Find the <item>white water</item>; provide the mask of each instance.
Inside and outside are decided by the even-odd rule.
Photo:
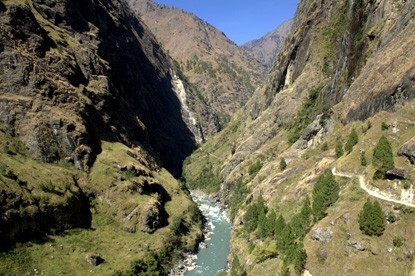
[[[212,276],[217,275],[226,268],[227,262],[227,257],[229,254],[229,247],[231,228],[228,218],[224,210],[221,209],[218,204],[203,198],[193,195],[193,199],[198,205],[204,216],[206,217],[208,225],[210,225],[210,230],[204,242],[207,248],[204,248],[203,242],[195,261],[196,267],[192,270],[185,273],[186,276],[194,276],[198,275],[207,276]]]

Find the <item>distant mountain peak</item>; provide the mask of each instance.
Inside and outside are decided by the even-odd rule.
[[[241,47],[250,53],[261,63],[268,68],[271,68],[273,65],[282,43],[284,39],[290,31],[293,25],[293,20],[291,19],[281,23],[276,29],[266,34],[262,37],[258,39],[250,41],[242,45]]]

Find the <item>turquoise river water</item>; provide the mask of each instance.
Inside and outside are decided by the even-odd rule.
[[[194,200],[198,205],[203,214],[207,218],[208,227],[210,230],[205,240],[206,248],[200,248],[195,261],[196,266],[193,270],[186,272],[185,276],[197,276],[201,275],[212,276],[217,275],[226,268],[227,262],[227,257],[229,254],[229,247],[231,232],[231,227],[225,211],[221,209],[217,203],[208,200],[197,196],[193,196]]]

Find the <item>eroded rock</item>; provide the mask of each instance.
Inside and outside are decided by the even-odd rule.
[[[407,142],[403,145],[402,145],[398,151],[398,155],[401,156],[406,156],[413,165],[415,165],[415,138],[413,138]]]
[[[311,235],[311,238],[315,240],[319,241],[322,243],[326,243],[332,238],[333,234],[333,232],[330,227],[326,227],[328,228],[319,228],[313,231]]]
[[[161,206],[159,202],[154,200],[150,205],[143,210],[141,217],[143,226],[142,231],[148,233],[153,233],[156,229],[160,227],[162,223],[161,208]]]

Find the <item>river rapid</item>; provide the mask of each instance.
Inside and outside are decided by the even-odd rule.
[[[200,276],[198,275],[209,276],[217,275],[222,271],[226,270],[227,262],[227,258],[229,254],[230,247],[231,227],[230,223],[225,211],[221,208],[218,203],[208,199],[208,197],[197,193],[192,193],[193,200],[197,203],[199,208],[202,212],[206,220],[206,229],[205,240],[199,244],[199,252],[194,256],[193,266],[188,268],[188,271],[184,274],[187,276]]]

